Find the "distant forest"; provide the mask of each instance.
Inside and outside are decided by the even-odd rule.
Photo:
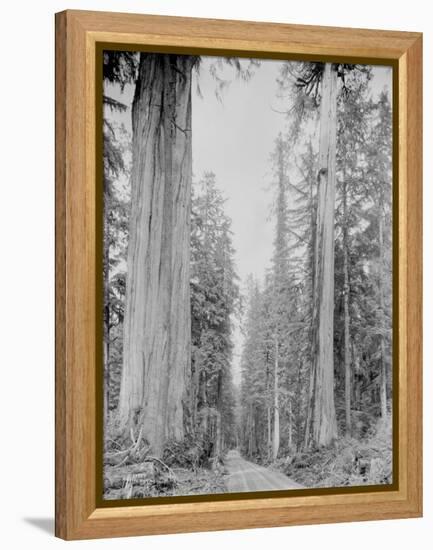
[[[272,260],[261,278],[250,276],[245,289],[237,275],[231,221],[225,211],[225,199],[218,186],[218,173],[192,174],[191,129],[191,74],[200,68],[200,57],[104,51],[104,83],[112,87],[134,86],[132,106],[104,94],[104,494],[106,498],[136,498],[148,496],[225,492],[226,452],[236,449],[247,460],[281,472],[306,487],[392,483],[392,113],[390,93],[386,87],[372,94],[373,67],[325,63],[283,62],[275,88],[279,98],[287,98],[287,108],[282,112],[287,130],[277,135],[269,163],[272,173],[268,207],[274,230]],[[246,65],[233,58],[223,61],[250,86],[254,85],[254,71],[260,71],[259,60]],[[243,336],[240,385],[233,384],[234,328],[240,323]],[[114,115],[131,107],[132,136]],[[221,84],[215,67],[215,87]]]

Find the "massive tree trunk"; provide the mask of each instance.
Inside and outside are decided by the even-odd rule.
[[[279,411],[279,391],[278,370],[278,366],[279,361],[278,356],[278,340],[279,339],[275,338],[275,346],[274,369],[274,422],[273,439],[272,456],[274,460],[277,458],[279,449],[280,441],[280,434]]]
[[[189,283],[190,229],[190,203],[192,159],[191,144],[191,76],[194,58],[186,56],[151,54],[141,53],[139,71],[132,111],[133,137],[132,188],[132,201],[128,250],[123,365],[119,406],[119,418],[122,427],[127,428],[139,422],[155,456],[161,455],[166,438],[182,439],[184,431],[183,422],[183,410],[186,379],[190,364],[190,306]]]
[[[313,387],[314,408],[312,418],[312,443],[317,446],[328,446],[337,436],[337,428],[334,397],[334,372],[333,349],[334,315],[334,231],[336,151],[336,128],[337,76],[336,67],[326,62],[322,78],[322,90],[320,121],[320,140],[317,202],[315,255],[314,270],[315,276],[313,294],[313,372],[314,376]]]
[[[344,359],[345,381],[345,405],[346,435],[351,436],[351,379],[350,328],[349,305],[349,296],[350,292],[349,279],[348,250],[349,246],[348,237],[347,197],[347,186],[344,174],[343,189],[343,260],[344,282],[343,291],[344,313]]]

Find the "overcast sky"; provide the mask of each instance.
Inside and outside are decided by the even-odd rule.
[[[224,70],[224,76],[231,79],[230,84],[224,90],[220,101],[215,95],[216,84],[209,72],[208,65],[213,62],[212,58],[203,59],[199,76],[195,75],[195,80],[199,79],[203,97],[193,94],[192,140],[193,144],[193,169],[195,177],[199,178],[208,169],[216,174],[217,184],[227,199],[226,212],[232,220],[233,242],[236,253],[237,270],[242,280],[250,273],[261,277],[270,260],[273,236],[272,225],[268,222],[271,193],[269,189],[271,174],[269,159],[275,138],[284,128],[284,116],[272,109],[278,108],[276,79],[281,63],[272,61],[263,61],[248,83],[236,77],[234,68],[229,67]]]
[[[250,274],[262,279],[271,257],[274,228],[269,216],[272,193],[269,188],[272,177],[269,159],[275,139],[280,131],[284,131],[286,120],[280,111],[288,108],[277,99],[277,78],[282,62],[263,60],[248,82],[236,77],[236,71],[228,66],[218,70],[219,76],[230,81],[223,91],[219,100],[216,95],[217,84],[209,69],[215,62],[215,58],[202,58],[199,74],[194,74],[192,101],[192,132],[193,172],[196,179],[200,179],[205,171],[214,171],[218,185],[226,199],[226,212],[232,220],[233,241],[236,267],[243,287],[246,277]],[[385,87],[392,91],[392,74],[390,69],[385,67],[374,67],[371,85],[373,95],[377,95]],[[242,339],[238,326],[235,332],[235,346],[234,369],[235,381],[239,383],[239,359]],[[108,86],[104,92],[130,105],[133,91],[130,85],[120,97],[118,89]],[[114,115],[117,120],[124,123],[129,132],[131,114],[129,109],[124,113]],[[201,96],[196,92],[197,82],[201,91]]]

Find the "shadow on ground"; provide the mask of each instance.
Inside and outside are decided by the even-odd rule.
[[[52,518],[23,518],[24,521],[29,524],[32,525],[42,531],[51,535],[54,535],[54,519]]]

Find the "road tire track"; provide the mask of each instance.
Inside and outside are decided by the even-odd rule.
[[[228,474],[225,480],[227,488],[229,492],[243,492],[266,491],[298,489],[303,487],[280,472],[276,472],[248,461],[242,458],[238,451],[233,450],[228,453],[225,463]]]

